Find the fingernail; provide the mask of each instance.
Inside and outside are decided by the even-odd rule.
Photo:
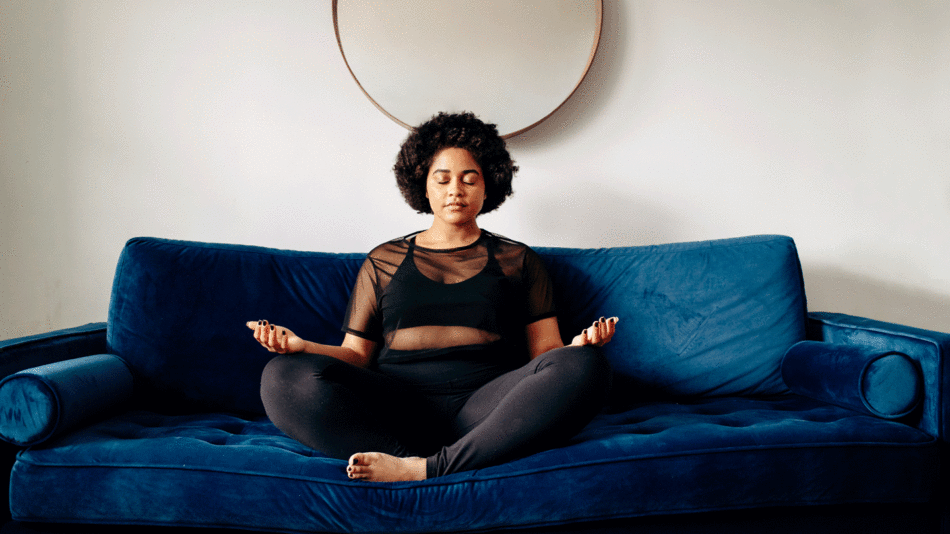
[[[286,337],[286,330],[282,330],[282,335],[285,335]]]
[[[603,317],[600,317],[599,322],[603,323],[605,321],[605,317],[601,316]]]
[[[355,458],[352,460],[354,465],[358,464],[359,462],[360,461],[356,458]]]
[[[258,325],[262,325],[262,322],[264,321],[259,320],[258,323]]]

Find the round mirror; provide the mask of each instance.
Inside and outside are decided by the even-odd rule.
[[[438,112],[471,111],[487,122],[495,123],[505,138],[532,128],[558,109],[578,87],[591,64],[599,42],[602,17],[602,0],[421,0],[407,1],[333,0],[333,14],[337,40],[347,66],[364,93],[386,115],[407,128],[420,124]]]

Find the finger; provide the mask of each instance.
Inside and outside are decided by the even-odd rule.
[[[600,334],[598,324],[596,321],[592,326],[592,327],[588,329],[588,338],[590,339],[590,343],[596,345],[600,342]]]
[[[581,345],[585,345],[589,344],[589,340],[588,336],[587,331],[585,328],[581,333],[579,337],[581,338]]]
[[[271,324],[267,326],[264,334],[267,344],[268,350],[271,352],[278,352],[278,346],[275,331],[275,325]]]
[[[257,324],[254,329],[254,338],[260,343],[262,343],[262,327],[263,321],[258,321]]]
[[[282,330],[280,337],[280,348],[279,353],[283,354],[287,352],[288,342],[288,336],[286,330]]]
[[[617,323],[619,322],[619,318],[615,317],[611,317],[607,322],[609,330],[609,336],[612,338],[616,331]]]
[[[601,347],[611,341],[615,331],[615,327],[613,322],[611,317],[611,319],[605,319],[602,324],[601,333],[601,338],[602,340]]]
[[[599,336],[603,341],[607,337],[609,330],[607,320],[602,316],[598,322],[598,332]]]
[[[248,328],[253,330],[257,328],[256,327],[258,323],[257,321],[248,321],[247,320],[246,325]]]

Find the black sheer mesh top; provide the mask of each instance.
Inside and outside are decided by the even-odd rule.
[[[416,233],[384,243],[370,252],[358,275],[344,322],[343,331],[382,344],[378,362],[436,354],[452,348],[487,345],[500,342],[512,347],[523,343],[525,325],[555,315],[553,290],[541,258],[526,245],[483,231],[479,239],[471,245],[452,249],[430,249],[415,245]]]

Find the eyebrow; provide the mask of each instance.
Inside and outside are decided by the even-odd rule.
[[[463,175],[472,173],[481,175],[480,174],[477,169],[467,169],[462,172]],[[433,173],[433,174],[444,173],[448,173],[452,172],[448,169],[436,169]]]

